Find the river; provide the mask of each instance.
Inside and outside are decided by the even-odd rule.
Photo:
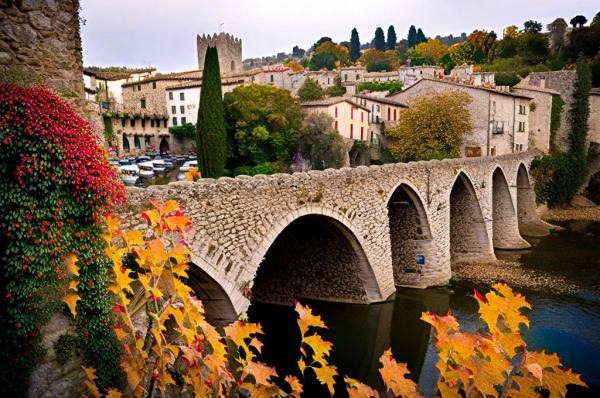
[[[453,287],[421,290],[399,288],[393,301],[374,305],[357,305],[306,301],[316,313],[322,316],[329,328],[321,334],[334,344],[331,362],[336,365],[341,373],[366,382],[375,387],[382,386],[378,374],[378,357],[390,346],[396,359],[407,364],[420,392],[426,396],[432,396],[438,375],[435,365],[437,359],[429,326],[419,319],[422,312],[430,310],[442,315],[450,309],[459,320],[462,330],[475,331],[482,326],[478,320],[477,303],[472,296],[474,287],[484,292],[490,289],[486,285],[468,281],[458,281]],[[531,327],[522,331],[529,348],[558,353],[565,365],[582,374],[590,389],[570,389],[568,397],[600,397],[600,295],[598,291],[600,259],[600,223],[573,222],[562,224],[567,230],[553,233],[550,237],[531,239],[532,249],[518,252],[497,252],[497,258],[520,262],[522,267],[558,276],[573,282],[581,288],[571,294],[553,294],[552,289],[516,289],[525,295],[533,308],[528,314]],[[297,373],[298,347],[300,337],[296,324],[296,315],[291,307],[253,303],[248,311],[249,321],[262,323],[265,333],[262,360],[277,367],[280,374]],[[326,396],[321,386],[310,380],[304,397]],[[341,385],[338,381],[338,396],[346,396]]]

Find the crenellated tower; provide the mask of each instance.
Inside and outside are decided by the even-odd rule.
[[[197,35],[197,42],[198,64],[199,69],[203,69],[204,65],[206,51],[208,46],[217,47],[221,73],[229,73],[242,71],[242,40],[228,33],[221,32],[221,33],[210,35]]]

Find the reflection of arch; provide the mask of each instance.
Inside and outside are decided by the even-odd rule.
[[[188,270],[188,279],[186,284],[192,288],[197,298],[201,300],[203,304],[207,320],[212,324],[216,326],[224,326],[237,319],[237,313],[226,291],[217,282],[198,266],[191,263]]]
[[[135,149],[140,150],[141,150],[141,144],[140,137],[137,135],[135,135],[134,138],[134,145]]]
[[[327,301],[360,302],[365,303],[383,300],[374,273],[356,234],[344,223],[332,217],[314,213],[300,215],[283,227],[276,228],[266,239],[269,243],[262,262],[257,270],[252,290],[254,300],[265,302],[290,303],[297,297],[314,298]]]
[[[166,138],[162,138],[160,142],[160,144],[159,149],[161,154],[163,154],[169,152],[169,144]]]
[[[420,273],[421,267],[417,265],[416,256],[424,254],[422,245],[432,239],[426,212],[421,199],[414,189],[405,183],[398,185],[391,195],[387,203],[389,218],[390,235],[392,254],[392,262],[394,273],[394,278],[397,285],[406,284],[407,273],[416,274]]]
[[[451,190],[450,197],[450,252],[452,261],[475,261],[484,259],[488,259],[493,256],[485,223],[475,190],[471,181],[464,172],[461,172],[456,179]]]
[[[492,175],[492,195],[493,239],[493,247],[501,249],[513,249],[526,248],[530,246],[527,242],[523,240],[519,234],[517,217],[506,177],[502,169],[497,166]]]
[[[130,145],[129,140],[126,134],[125,133],[122,135],[123,145],[123,151],[125,152],[129,152],[130,150]]]

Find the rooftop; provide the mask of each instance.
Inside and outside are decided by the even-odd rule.
[[[148,73],[152,72],[156,70],[155,68],[139,68],[129,69],[122,71],[114,71],[108,70],[84,68],[84,74],[95,76],[99,79],[106,80],[118,80],[125,79],[129,77],[133,74],[140,73]]]
[[[398,106],[408,108],[409,106],[399,101],[391,99],[392,98],[382,97],[372,96],[365,94],[356,94],[352,97],[357,98],[359,98],[368,100],[381,103]]]
[[[410,90],[426,81],[435,82],[437,83],[450,85],[463,88],[467,88],[477,90],[481,90],[496,94],[501,95],[519,98],[527,99],[531,100],[531,97],[511,92],[501,91],[490,88],[479,86],[466,85],[461,83],[452,82],[447,80],[434,79],[427,77],[425,77],[400,92],[387,96],[389,97],[394,96],[405,92]]]
[[[357,103],[353,101],[348,97],[331,97],[319,100],[301,102],[302,107],[321,107],[334,105],[343,102],[347,102],[354,106],[358,107],[370,112],[370,109]]]

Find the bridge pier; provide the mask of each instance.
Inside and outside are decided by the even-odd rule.
[[[513,200],[506,177],[501,168],[496,168],[492,176],[492,213],[493,235],[493,245],[495,249],[516,250],[525,249],[531,246],[527,241],[522,238],[519,232],[518,219],[518,215],[514,205]]]

